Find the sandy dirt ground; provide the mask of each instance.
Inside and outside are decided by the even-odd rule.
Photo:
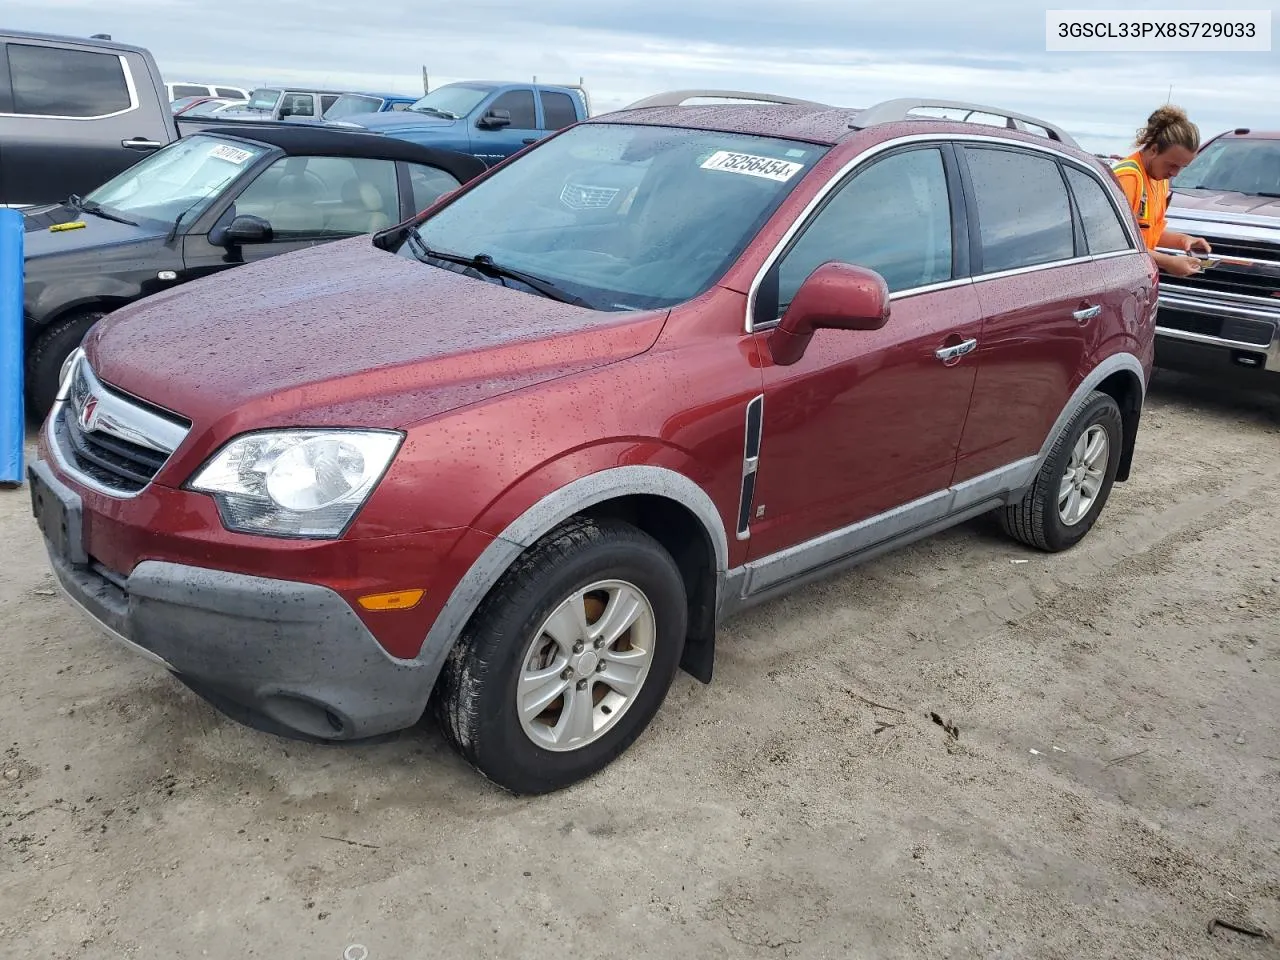
[[[654,726],[618,763],[588,784],[550,797],[514,800],[470,772],[430,727],[372,747],[319,747],[271,738],[227,721],[163,672],[102,638],[54,593],[24,490],[0,492],[0,750],[0,956],[8,960],[126,957],[309,960],[396,960],[439,958],[1071,958],[1280,958],[1280,400],[1158,373],[1141,436],[1133,482],[1118,487],[1100,524],[1076,551],[1049,557],[1017,548],[981,520],[731,621],[720,642],[716,682],[706,687],[681,674]],[[1216,926],[1215,918],[1273,935],[1273,941]]]

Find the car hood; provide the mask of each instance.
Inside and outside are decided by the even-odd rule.
[[[189,283],[125,306],[96,324],[84,344],[90,362],[102,381],[192,420],[195,430],[224,438],[245,429],[293,425],[403,428],[454,408],[635,356],[653,346],[669,311],[602,314],[404,258],[375,248],[368,237],[357,237],[271,258]]]
[[[58,204],[24,212],[24,256],[28,267],[46,258],[96,248],[116,246],[161,238],[167,234],[166,229],[157,224],[128,225],[79,211],[66,205]],[[83,223],[83,227],[59,230],[49,228],[68,223]]]
[[[432,127],[447,129],[456,126],[458,121],[428,114],[409,111],[385,111],[375,113],[357,114],[332,122],[357,125],[368,130],[387,134],[391,134],[406,130],[419,130]]]
[[[1229,223],[1238,217],[1244,216],[1250,218],[1243,223],[1256,224],[1258,218],[1274,218],[1276,227],[1280,227],[1280,198],[1259,196],[1234,192],[1197,189],[1176,188],[1170,199],[1169,215],[1176,216],[1184,209],[1213,215],[1214,219]]]

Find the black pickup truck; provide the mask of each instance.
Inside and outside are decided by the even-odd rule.
[[[145,49],[107,40],[0,31],[0,206],[29,206],[63,200],[73,194],[85,194],[180,136],[166,94],[162,76],[151,54]]]

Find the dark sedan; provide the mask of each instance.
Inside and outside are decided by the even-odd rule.
[[[211,128],[172,143],[82,198],[25,210],[25,294],[27,408],[33,418],[42,420],[54,402],[62,364],[101,316],[130,302],[228,268],[339,239],[370,233],[407,219],[486,169],[475,157],[416,145],[396,138],[322,128],[265,126],[247,133],[241,128]]]

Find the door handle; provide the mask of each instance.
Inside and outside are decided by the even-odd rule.
[[[130,149],[158,149],[164,146],[162,143],[140,138],[121,140],[122,147]]]
[[[976,347],[978,342],[976,339],[970,338],[958,344],[940,348],[935,352],[935,356],[940,360],[944,361],[955,360],[973,351]]]
[[[536,143],[538,138],[534,137],[525,137],[522,142],[526,145]]]
[[[1080,309],[1073,312],[1073,316],[1078,322],[1083,323],[1096,317],[1101,313],[1102,307],[1099,305],[1089,307]]]

